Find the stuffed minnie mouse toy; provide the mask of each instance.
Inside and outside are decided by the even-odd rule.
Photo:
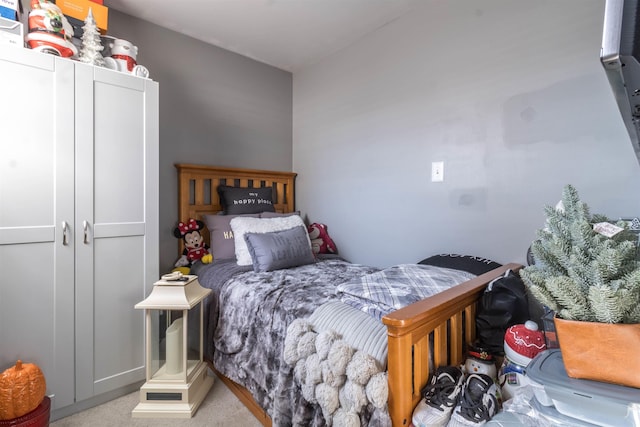
[[[190,267],[195,261],[202,260],[203,263],[207,263],[211,262],[211,256],[208,250],[208,246],[204,241],[204,239],[200,232],[204,227],[204,222],[190,218],[188,222],[179,222],[178,225],[174,230],[174,236],[183,239],[185,248],[182,255],[175,264],[175,267]]]

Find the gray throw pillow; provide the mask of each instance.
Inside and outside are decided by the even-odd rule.
[[[308,240],[307,230],[302,226],[298,226],[293,228],[284,230],[265,233],[246,233],[244,236],[252,261],[254,272],[264,272],[299,266],[313,263],[315,259]]]
[[[228,259],[236,259],[234,237],[230,222],[233,218],[240,217],[251,217],[258,218],[260,214],[249,214],[245,215],[203,215],[203,219],[210,233],[210,250],[215,260]]]

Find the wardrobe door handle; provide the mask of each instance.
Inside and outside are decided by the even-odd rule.
[[[68,246],[68,235],[69,227],[67,222],[66,221],[62,221],[62,225],[63,239],[62,244],[66,246],[67,244]]]
[[[83,221],[83,234],[84,232],[83,242],[84,244],[88,244],[89,243],[88,238],[88,234],[89,224],[87,220]]]

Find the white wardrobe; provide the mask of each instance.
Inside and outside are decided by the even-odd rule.
[[[151,80],[11,46],[0,46],[0,371],[12,366],[17,359],[38,364],[43,370],[47,383],[47,394],[52,397],[53,419],[73,407],[101,396],[114,395],[144,380],[144,334],[143,313],[133,307],[145,297],[158,277],[158,84]]]

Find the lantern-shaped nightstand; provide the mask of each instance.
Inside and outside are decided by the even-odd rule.
[[[203,359],[203,316],[202,301],[212,290],[201,287],[196,276],[169,275],[154,284],[151,294],[143,301],[135,305],[135,309],[145,309],[146,343],[146,382],[140,389],[140,402],[132,411],[132,417],[149,418],[190,418],[194,414],[213,384],[213,377],[209,376],[207,366]],[[168,277],[173,280],[164,280]]]

